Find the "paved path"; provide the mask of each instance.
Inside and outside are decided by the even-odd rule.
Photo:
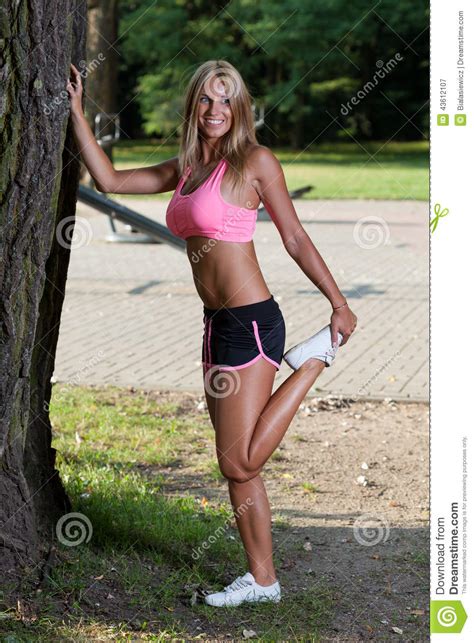
[[[202,304],[194,288],[190,267],[185,254],[163,244],[112,244],[104,240],[109,231],[108,219],[78,203],[75,243],[71,256],[54,376],[58,382],[102,384],[202,391],[201,366]],[[299,218],[325,260],[359,320],[357,329],[346,346],[341,349],[333,366],[322,373],[313,392],[319,395],[329,393],[381,398],[428,400],[428,210],[425,202],[343,201],[297,200],[295,205]],[[273,222],[258,222],[255,243],[262,272],[284,315],[287,334],[286,349],[329,322],[331,309],[329,303],[286,252]],[[115,197],[134,209],[163,223],[166,205],[164,201],[127,198],[120,196]],[[292,372],[284,361],[275,381],[275,388]]]

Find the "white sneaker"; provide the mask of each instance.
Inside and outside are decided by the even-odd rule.
[[[331,366],[334,360],[337,349],[343,339],[343,335],[339,332],[337,333],[338,337],[338,346],[333,348],[331,344],[331,336],[330,325],[328,324],[312,336],[285,352],[283,358],[289,366],[295,370],[299,368],[308,358],[316,358],[324,362],[327,367]]]
[[[203,598],[207,604],[214,606],[237,606],[244,602],[262,602],[266,601],[279,602],[281,598],[281,589],[278,581],[268,586],[259,585],[255,580],[254,576],[248,571],[246,574],[237,578],[229,585],[225,587],[223,591],[207,595]]]

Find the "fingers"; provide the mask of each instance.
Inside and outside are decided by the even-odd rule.
[[[346,344],[357,326],[357,317],[351,311],[352,317],[352,325],[350,330],[343,330],[343,328],[337,328],[335,323],[331,325],[331,342],[333,347],[342,346]],[[338,344],[338,331],[344,336],[340,344]]]
[[[74,78],[73,81],[70,77],[67,81],[66,88],[70,91],[72,95],[79,96],[81,95],[82,90],[81,75],[77,68],[70,62],[70,69],[72,70],[71,74]]]
[[[331,332],[331,344],[333,347],[337,347],[338,345],[338,340],[337,333],[338,329],[336,328],[334,324],[332,324],[330,328]]]
[[[354,325],[350,331],[344,332],[341,328],[339,331],[343,336],[343,338],[338,346],[342,346],[346,344],[351,336],[355,329],[356,325]],[[332,336],[332,343],[334,347],[334,340]],[[336,345],[337,347],[337,342]]]
[[[70,79],[68,79],[66,87],[70,94],[73,95],[76,93],[76,89]]]
[[[74,63],[70,63],[70,68],[72,68],[73,76],[75,77],[75,81],[79,87],[81,84],[81,75],[79,71],[73,64]]]
[[[357,318],[354,314],[354,318],[353,325],[351,333],[353,333],[355,330],[357,326]]]
[[[331,335],[332,339],[331,340],[332,346],[337,349],[337,347],[342,346],[347,342],[349,338],[351,333],[347,332],[345,332],[341,329],[337,329],[335,333]],[[342,334],[343,338],[339,344],[338,336],[338,333]]]

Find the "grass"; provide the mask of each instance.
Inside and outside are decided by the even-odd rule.
[[[317,493],[319,490],[317,486],[310,482],[305,482],[300,485],[303,490],[307,493]]]
[[[62,529],[57,544],[58,560],[41,588],[22,593],[24,603],[4,608],[0,603],[0,638],[8,642],[27,641],[153,640],[217,638],[229,632],[233,638],[242,638],[243,628],[256,630],[261,640],[315,636],[328,622],[334,610],[334,596],[324,584],[311,584],[303,595],[288,591],[279,607],[270,604],[248,605],[232,610],[216,610],[197,599],[203,590],[218,589],[236,576],[236,570],[246,569],[246,560],[230,506],[190,494],[167,493],[170,471],[162,469],[168,464],[179,474],[179,462],[197,464],[214,451],[212,428],[206,415],[198,410],[192,400],[187,403],[163,402],[152,394],[113,387],[95,388],[54,385],[50,410],[51,419],[54,429],[53,446],[57,451],[57,467],[73,506],[72,511],[81,514],[73,527]],[[223,480],[215,467],[209,465],[200,475],[211,485]],[[291,526],[280,516],[274,515],[274,532],[287,531]],[[277,549],[274,560],[278,566],[282,553]]]
[[[419,566],[424,567],[429,565],[430,556],[429,555],[429,549],[425,547],[425,549],[414,552],[411,553],[412,561],[415,566]]]
[[[304,195],[304,199],[388,199],[429,200],[429,147],[427,141],[413,142],[377,142],[347,143],[328,143],[311,146],[307,149],[299,151],[290,151],[286,149],[272,148],[282,165],[289,191],[309,184],[313,189]],[[114,149],[114,166],[118,169],[127,169],[155,164],[176,155],[178,151],[177,146],[163,145],[157,140],[138,141],[122,141]],[[171,192],[154,195],[120,195],[121,198],[169,200]]]
[[[290,437],[296,442],[308,442],[308,439],[305,437],[300,435],[300,434],[295,433]]]

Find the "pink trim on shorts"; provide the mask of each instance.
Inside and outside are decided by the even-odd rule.
[[[278,368],[279,368],[280,364],[268,357],[264,352],[261,343],[259,335],[258,326],[257,321],[253,321],[254,329],[254,333],[256,337],[257,344],[262,357],[272,364]]]
[[[214,365],[211,363],[202,363],[202,365],[204,368],[204,373],[208,373],[206,372]]]
[[[257,320],[253,320],[252,322],[256,341],[259,353],[255,358],[243,364],[235,366],[218,366],[219,370],[226,371],[230,371],[239,370],[255,363],[260,359],[263,358],[273,365],[279,370],[280,364],[272,359],[264,353],[259,335]],[[215,366],[212,362],[208,361],[211,357],[210,341],[212,318],[207,320],[207,328],[205,322],[204,349],[204,360],[201,364],[206,372],[209,367]]]
[[[207,325],[207,320],[205,317],[204,322],[204,339],[203,337],[204,344],[203,349],[204,347],[204,359],[202,363],[204,365],[208,364],[207,363],[206,345]]]
[[[220,366],[218,370],[229,371],[238,370],[246,367],[254,363],[263,357],[267,361],[272,364],[279,370],[280,366],[277,362],[273,360],[265,354],[262,347],[258,329],[258,324],[256,320],[253,320],[252,322],[254,330],[254,334],[257,344],[259,351],[259,355],[247,362],[243,364],[236,366]]]
[[[211,332],[212,318],[209,319],[208,330],[208,352],[207,359],[210,360],[211,360],[211,353],[210,338]]]
[[[206,361],[211,358],[210,339],[211,328],[212,318],[208,319],[205,319],[204,334],[204,361],[200,362],[204,369],[206,373],[209,367],[213,366],[212,362]]]
[[[243,364],[236,366],[219,366],[219,370],[228,371],[232,371],[241,369],[246,367],[254,363],[263,357],[260,353],[256,357],[249,361]]]

